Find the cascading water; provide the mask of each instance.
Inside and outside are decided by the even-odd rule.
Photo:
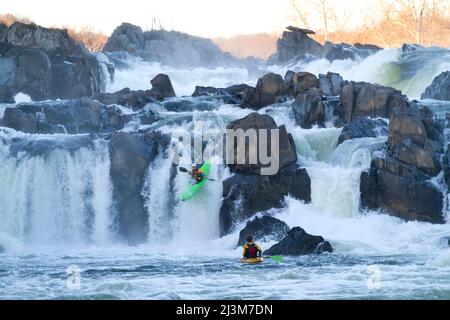
[[[372,157],[383,148],[387,137],[354,139],[338,145],[341,128],[301,129],[295,123],[292,110],[288,102],[258,110],[272,116],[279,126],[284,124],[295,140],[300,163],[311,177],[312,200],[309,204],[287,197],[285,207],[270,212],[292,227],[300,226],[311,234],[321,235],[332,243],[335,253],[328,255],[288,258],[279,264],[269,263],[253,268],[252,273],[236,262],[242,251],[236,247],[239,231],[219,239],[219,212],[222,194],[222,183],[231,173],[222,165],[213,165],[210,177],[217,182],[209,181],[196,198],[186,202],[179,201],[179,196],[189,184],[190,177],[173,166],[172,144],[150,163],[142,192],[149,221],[148,243],[137,247],[125,246],[115,241],[116,225],[107,141],[99,140],[73,149],[67,139],[81,140],[83,135],[26,135],[11,131],[0,131],[0,253],[0,269],[19,271],[0,273],[1,298],[79,298],[221,299],[394,298],[448,298],[450,293],[450,256],[448,246],[450,224],[436,225],[419,222],[408,222],[377,212],[362,212],[359,206],[359,181],[361,172],[369,167]],[[346,80],[362,80],[394,85],[404,89],[410,97],[417,97],[431,81],[432,74],[444,71],[446,59],[444,48],[441,54],[433,53],[434,59],[423,61],[413,53],[402,54],[400,50],[384,50],[358,62],[317,60],[289,67],[315,73],[340,72]],[[126,61],[127,67],[116,69],[116,81],[108,84],[108,92],[128,87],[135,89],[149,89],[152,76],[162,72],[170,76],[178,95],[191,94],[196,85],[226,86],[230,84],[257,82],[245,69],[175,69],[136,60]],[[149,126],[175,137],[195,132],[195,120],[202,120],[204,130],[214,128],[223,133],[228,122],[245,116],[254,110],[219,103],[206,111],[167,112],[163,105],[148,106],[164,119]],[[66,289],[65,269],[74,264],[81,268],[82,284],[80,291]],[[377,265],[382,273],[381,289],[374,291],[367,288],[367,266]],[[193,160],[190,153],[180,147],[180,165],[189,168]],[[129,132],[145,128],[136,120],[122,131]],[[442,117],[449,105],[436,103],[432,106]],[[46,256],[42,254],[42,246],[62,249]],[[283,73],[287,67],[260,67],[267,70]],[[204,146],[213,145],[213,138],[207,138]],[[254,286],[242,286],[243,282],[253,282]],[[266,250],[273,243],[261,243]],[[174,137],[170,143],[180,145]]]
[[[102,245],[110,243],[114,234],[113,225],[114,219],[112,212],[111,184],[109,174],[109,157],[107,147],[103,141],[96,141],[92,149],[84,147],[74,151],[57,148],[43,154],[32,155],[25,150],[12,151],[14,137],[9,134],[2,133],[0,140],[0,157],[2,164],[0,168],[0,215],[2,222],[0,226],[0,232],[31,246],[57,246],[87,244],[91,243]],[[60,140],[70,139],[70,136],[35,136],[19,135],[25,141],[51,144]]]

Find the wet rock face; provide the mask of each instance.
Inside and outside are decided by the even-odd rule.
[[[256,213],[266,211],[272,208],[281,208],[287,195],[306,202],[311,202],[311,181],[307,171],[294,164],[281,170],[277,175],[271,176],[248,175],[236,174],[223,182],[223,200],[219,215],[220,231],[220,235],[223,236],[232,232],[236,225],[243,222],[251,217]]]
[[[124,23],[116,28],[103,49],[104,52],[124,51],[134,55],[138,56],[147,61],[157,61],[167,65],[178,66],[207,66],[230,65],[239,61],[229,54],[222,51],[212,40],[193,36],[175,31],[155,30],[145,32],[139,27],[128,23]]]
[[[382,119],[377,119],[363,118],[349,124],[344,127],[339,138],[338,145],[348,140],[360,138],[369,137],[387,136],[388,132],[388,124],[386,120]]]
[[[288,232],[287,236],[278,243],[273,246],[264,252],[265,255],[277,255],[296,256],[314,254],[320,254],[326,252],[333,252],[333,249],[330,243],[320,236],[314,236],[307,233],[303,229],[299,227],[295,227]]]
[[[312,88],[319,88],[319,82],[318,78],[314,75],[310,73],[306,72],[296,72],[288,71],[284,78],[289,94],[293,97],[297,97],[299,94],[306,93]]]
[[[401,218],[408,221],[413,220],[435,223],[444,223],[442,212],[443,206],[443,195],[433,183],[429,181],[430,177],[420,171],[416,168],[391,157],[373,159],[369,172],[362,172],[361,181],[361,202],[362,206],[370,209],[383,209],[385,213]]]
[[[432,176],[436,176],[442,169],[440,158],[443,152],[442,137],[442,128],[440,124],[435,121],[433,112],[427,107],[418,108],[413,106],[411,107],[394,109],[391,117],[389,126],[388,147],[391,152],[398,160],[414,166],[426,174]]]
[[[120,132],[114,135],[110,142],[110,158],[111,164],[110,173],[113,184],[113,196],[115,200],[115,207],[119,216],[119,231],[123,238],[131,245],[143,243],[147,240],[148,230],[148,215],[144,206],[144,199],[142,195],[142,190],[149,165],[156,157],[168,144],[168,139],[157,133],[149,133],[143,136],[136,134]]]
[[[92,96],[93,99],[108,105],[117,104],[128,107],[134,110],[139,110],[143,108],[148,104],[156,101],[160,101],[169,98],[175,97],[175,93],[171,82],[168,76],[164,74],[160,74],[151,80],[152,89],[148,90],[132,90],[129,88],[125,88],[119,91],[112,93],[98,93]]]
[[[206,87],[200,86],[196,86],[194,93],[193,92],[192,97],[209,96],[214,96],[218,97],[222,99],[224,103],[229,104],[241,104],[242,102],[245,90],[252,88],[244,83],[240,85],[235,85],[225,88]]]
[[[430,99],[450,101],[450,71],[446,71],[437,76],[430,85],[426,88],[425,92],[421,94],[421,99]]]
[[[399,107],[404,107],[408,105],[408,101],[406,96],[402,95],[400,91],[392,88],[363,82],[350,82],[342,87],[340,98],[340,105],[339,109],[340,117],[345,124],[350,123],[359,119],[369,117],[374,118],[378,117],[389,118],[394,108]]]
[[[390,118],[388,139],[386,155],[374,159],[368,172],[363,172],[361,176],[361,200],[362,206],[371,209],[381,208],[387,213],[406,220],[415,220],[436,223],[444,223],[443,212],[444,196],[437,185],[430,180],[442,170],[440,158],[443,151],[442,140],[442,125],[435,119],[431,110],[426,107],[419,107],[412,103],[409,107],[395,108]]]
[[[284,222],[270,216],[265,215],[261,217],[256,217],[252,220],[247,223],[244,229],[240,230],[239,239],[237,245],[242,246],[247,242],[246,238],[253,235],[254,241],[279,241],[286,236],[289,230],[288,225]]]
[[[319,56],[322,55],[322,45],[308,36],[308,34],[304,32],[288,31],[284,31],[282,37],[282,38],[277,41],[277,54],[279,62],[286,62],[293,59],[303,55],[308,54],[315,56]]]
[[[269,73],[258,79],[257,84],[255,88],[250,88],[246,89],[243,95],[243,99],[242,106],[257,109],[276,103],[281,102],[286,100],[288,92],[283,78],[279,75],[273,73]]]
[[[315,125],[324,126],[326,119],[326,113],[325,104],[323,100],[322,92],[318,89],[313,89],[308,90],[308,93],[303,94],[299,94],[295,100],[292,104],[292,106],[296,122],[300,126],[305,129],[310,129]]]
[[[340,95],[341,91],[341,87],[344,83],[345,84],[343,79],[340,75],[336,73],[329,72],[325,75],[321,74],[319,74],[319,87],[323,94],[323,95],[328,96],[336,96]]]
[[[36,134],[47,134],[62,133],[75,134],[90,133],[111,132],[122,129],[129,120],[119,109],[113,106],[106,106],[96,101],[91,100],[87,98],[65,100],[52,102],[30,103],[24,103],[20,104],[16,107],[6,108],[4,113],[3,122],[3,126],[9,127],[22,132]]]
[[[239,163],[238,158],[239,154],[243,151],[240,147],[238,139],[234,139],[234,147],[233,151],[234,159],[233,163],[228,165],[233,172],[244,174],[262,174],[261,169],[269,167],[277,162],[280,169],[288,166],[297,162],[297,156],[296,147],[292,136],[289,134],[284,126],[277,127],[274,119],[267,115],[262,115],[256,112],[250,114],[244,118],[229,123],[226,129],[236,133],[240,131],[245,132],[250,129],[255,129],[257,142],[253,142],[249,140],[245,140],[245,163]],[[261,150],[261,153],[268,154],[268,150],[279,150],[278,154],[271,154],[271,164],[262,163],[259,156],[260,152],[259,143],[262,137],[260,130],[267,130],[267,150]],[[275,145],[272,144],[272,135],[271,130],[278,129],[279,138]],[[252,164],[249,156],[252,150],[256,151],[257,159],[256,163]],[[233,136],[227,134],[227,140],[233,142]]]
[[[152,91],[155,96],[161,100],[167,98],[171,98],[176,96],[171,82],[168,76],[164,74],[159,74],[151,80],[152,87]]]
[[[65,30],[49,29],[34,25],[30,25],[16,22],[7,29],[3,30],[0,36],[0,66],[3,72],[0,76],[0,86],[6,86],[13,95],[22,92],[28,95],[34,100],[60,99],[75,98],[89,95],[105,90],[105,80],[101,66],[96,57],[90,54],[87,49],[70,38]]]

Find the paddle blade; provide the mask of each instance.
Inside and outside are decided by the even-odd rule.
[[[270,257],[273,261],[278,262],[282,262],[283,260],[283,256],[279,255],[277,256],[272,256]]]
[[[184,173],[189,172],[187,169],[183,167],[179,167],[179,171],[184,172]]]

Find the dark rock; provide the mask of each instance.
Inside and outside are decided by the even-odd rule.
[[[375,52],[378,51],[382,50],[384,49],[380,47],[372,44],[366,44],[356,43],[355,42],[354,47],[358,49],[371,50]]]
[[[344,81],[342,77],[339,74],[335,73],[329,72],[325,75],[321,74],[319,74],[319,87],[323,94],[323,95],[328,96],[336,96],[340,95],[341,91],[341,85],[342,85]]]
[[[144,33],[140,27],[127,23],[123,23],[118,27],[117,27],[109,38],[107,42],[104,47],[103,51],[107,52],[112,51],[125,51],[133,54],[140,50],[144,49],[144,44],[145,40]]]
[[[273,208],[279,208],[283,207],[285,197],[289,195],[297,199],[307,202],[311,202],[311,181],[306,170],[299,167],[294,163],[288,167],[281,169],[277,175],[271,176],[248,175],[236,174],[223,182],[223,200],[219,215],[220,235],[223,236],[232,232],[236,225],[243,222],[251,217],[256,213],[266,211]]]
[[[312,128],[315,125],[324,126],[326,119],[326,108],[325,104],[323,100],[322,93],[319,89],[312,88],[305,94],[299,94],[295,100],[292,104],[292,106],[296,122],[299,125],[303,128],[308,129]]]
[[[24,152],[27,157],[43,157],[45,158],[51,155],[54,150],[64,150],[70,152],[71,154],[83,148],[94,149],[94,142],[91,136],[85,135],[65,135],[55,139],[51,137],[39,136],[29,136],[13,138],[10,145],[10,155],[17,157],[20,152]]]
[[[2,71],[0,78],[0,85],[8,87],[12,95],[22,92],[28,95],[34,100],[63,99],[89,96],[98,92],[104,91],[106,83],[101,65],[95,56],[89,53],[87,49],[70,38],[66,30],[52,29],[43,28],[32,24],[15,23],[2,33],[2,39],[0,39],[0,64]]]
[[[426,174],[432,176],[436,176],[442,169],[440,158],[443,151],[442,140],[443,142],[442,132],[443,128],[439,123],[435,121],[433,112],[427,107],[417,107],[413,105],[411,107],[395,108],[392,113],[389,124],[388,148],[393,156],[401,161],[414,166]]]
[[[333,249],[331,245],[328,241],[325,241],[323,237],[310,235],[304,231],[301,227],[295,227],[289,231],[286,237],[276,244],[264,252],[265,255],[277,255],[296,256],[314,254],[320,254],[326,252],[333,252]]]
[[[283,168],[288,166],[297,162],[297,156],[296,147],[292,137],[287,131],[285,126],[277,127],[275,120],[268,115],[262,115],[256,112],[250,114],[244,118],[230,122],[227,127],[227,130],[233,130],[232,133],[237,133],[237,130],[243,130],[244,134],[248,130],[256,129],[256,137],[257,141],[252,141],[249,139],[245,141],[245,149],[241,149],[239,142],[227,133],[227,141],[231,142],[234,141],[233,158],[233,163],[229,164],[230,169],[234,172],[245,174],[264,174],[263,168],[267,168],[275,164],[274,160],[278,162],[278,167]],[[256,150],[256,155],[260,155],[259,140],[262,138],[260,130],[267,130],[267,147],[269,151],[273,148],[278,148],[279,152],[277,155],[272,155],[272,162],[268,164],[262,163],[260,158],[256,159],[256,163],[251,163],[249,155]],[[272,145],[271,130],[279,129],[279,136],[278,145]],[[245,151],[245,163],[239,163],[238,159],[239,151]],[[262,154],[268,154],[267,150],[262,150]]]
[[[222,99],[224,103],[231,104],[241,104],[245,90],[251,88],[250,86],[245,84],[235,85],[225,88],[206,87],[200,86],[196,86],[194,93],[193,92],[192,97],[209,96],[215,96]]]
[[[286,100],[287,90],[283,78],[279,75],[273,73],[269,73],[258,79],[257,83],[256,88],[249,88],[244,91],[244,93],[242,105],[245,107],[249,107],[257,109],[276,103]]]
[[[243,246],[246,242],[247,237],[251,235],[255,241],[279,241],[286,236],[289,230],[288,225],[284,222],[270,216],[265,215],[261,217],[256,217],[252,220],[247,223],[244,229],[241,230],[239,235],[238,246]]]
[[[308,36],[309,32],[289,31],[284,31],[282,37],[282,38],[277,41],[277,58],[278,62],[286,62],[298,57],[306,55],[321,56],[323,48],[321,44]]]
[[[378,117],[389,118],[392,112],[395,107],[404,107],[408,105],[408,99],[399,91],[392,88],[364,82],[350,82],[342,87],[340,98],[340,117],[345,124],[347,124],[362,118],[370,117],[374,118]]]
[[[50,53],[71,54],[83,54],[88,51],[81,45],[75,42],[69,35],[67,29],[58,29],[46,28],[33,24],[28,24],[20,22],[14,22],[8,29],[3,32],[0,41],[17,46],[28,48],[41,48]]]
[[[444,177],[447,184],[449,191],[450,189],[450,144],[448,145],[443,158],[443,163]]]
[[[12,91],[8,86],[0,84],[0,103],[13,103],[15,102],[14,97],[14,95]]]
[[[307,93],[310,88],[319,88],[319,81],[316,76],[310,73],[306,72],[301,72],[293,73],[292,71],[288,71],[285,76],[284,79],[286,83],[287,89],[290,95],[296,97],[300,94]]]
[[[421,99],[430,99],[450,101],[450,71],[446,71],[437,76],[430,85],[426,88],[425,92],[421,95]]]
[[[159,74],[151,80],[152,88],[151,92],[152,91],[155,96],[162,100],[166,98],[171,98],[176,96],[171,82],[168,76],[164,74]]]
[[[214,66],[223,65],[225,66],[240,63],[237,59],[222,51],[212,40],[193,36],[175,31],[158,30],[154,30],[143,32],[141,28],[128,23],[124,23],[116,28],[103,49],[104,52],[125,51],[129,53],[140,57],[147,61],[156,61],[167,65],[178,66]]]
[[[444,200],[443,195],[433,183],[429,181],[430,177],[420,171],[416,168],[391,157],[377,158],[372,161],[370,171],[362,173],[360,190],[361,192],[361,203],[363,207],[376,210],[380,208],[386,213],[407,220],[414,220],[435,223],[445,223],[442,212]]]
[[[144,181],[151,159],[150,149],[140,137],[127,133],[117,133],[110,142],[110,153],[111,165],[110,174],[113,182],[115,205],[119,215],[120,234],[131,244],[136,244],[146,242],[148,231],[148,216],[144,206],[144,200],[141,192],[143,188]]]
[[[146,242],[148,233],[148,215],[144,205],[144,199],[142,195],[142,191],[145,179],[150,162],[153,161],[161,150],[167,146],[163,144],[165,140],[162,136],[154,133],[153,137],[150,133],[144,137],[134,134],[119,132],[113,136],[110,142],[110,158],[111,164],[110,173],[113,184],[113,193],[115,201],[115,207],[119,215],[119,233],[131,244],[138,244]]]
[[[15,130],[20,131],[31,134],[38,133],[38,122],[34,115],[30,114],[26,114],[15,108],[6,108],[4,112],[3,121],[3,126],[15,129]]]
[[[345,126],[344,127],[339,138],[338,144],[340,144],[347,140],[366,137],[370,137],[387,136],[388,132],[388,124],[386,120],[382,119],[378,119],[362,118],[351,123]]]
[[[408,53],[414,51],[420,50],[426,48],[422,46],[417,44],[403,44],[401,49],[402,51],[402,53]]]
[[[151,90],[139,90],[135,91],[128,88],[125,88],[121,90],[114,93],[101,93],[93,95],[92,99],[96,100],[108,105],[117,104],[128,107],[134,110],[139,110],[143,108],[148,104],[157,101],[157,98]]]
[[[113,106],[106,106],[96,101],[91,100],[87,98],[33,103],[23,103],[11,108],[6,108],[3,121],[3,125],[26,133],[37,133],[44,134],[63,133],[76,134],[89,133],[110,132],[122,129],[129,119],[122,115],[121,111],[117,108]]]

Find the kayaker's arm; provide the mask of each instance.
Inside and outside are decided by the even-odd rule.
[[[243,252],[242,256],[245,257],[247,249],[247,245],[246,243],[243,247]]]
[[[256,244],[255,245],[255,246],[259,254],[260,255],[261,255],[263,251],[262,250],[260,246]]]

